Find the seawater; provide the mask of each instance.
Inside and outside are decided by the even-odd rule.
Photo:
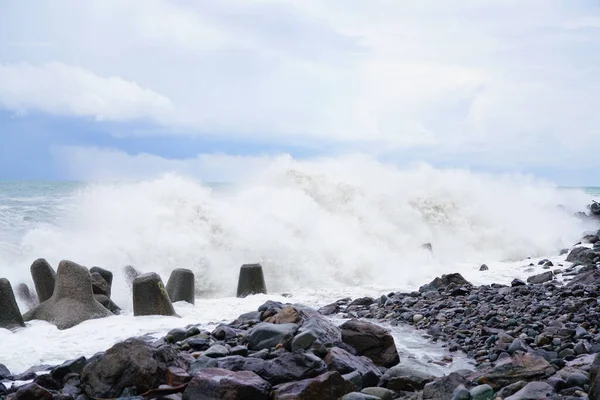
[[[171,328],[197,322],[209,328],[228,321],[270,299],[302,303],[316,307],[342,297],[376,296],[394,290],[412,290],[442,273],[459,272],[475,283],[505,282],[527,275],[523,267],[532,259],[544,257],[560,260],[558,252],[576,242],[583,231],[598,229],[594,224],[573,217],[573,213],[584,209],[591,199],[600,196],[599,188],[562,188],[527,177],[477,174],[462,170],[440,170],[425,166],[406,170],[360,158],[311,161],[277,160],[248,181],[229,184],[205,184],[188,177],[167,174],[150,180],[134,182],[0,182],[0,276],[9,278],[14,286],[22,281],[31,285],[29,267],[35,258],[44,257],[55,267],[61,259],[69,259],[89,267],[97,265],[115,272],[114,300],[125,310],[121,316],[87,322],[64,332],[42,321],[30,322],[27,328],[14,332],[0,330],[0,361],[17,373],[38,363],[56,363],[82,354],[88,356],[128,337],[148,333],[162,334]],[[132,265],[144,272],[157,271],[166,282],[172,268],[187,267],[196,273],[197,305],[175,304],[181,319],[158,317],[131,317],[131,294],[121,272],[124,265]],[[258,262],[263,265],[269,294],[241,299],[234,298],[240,264]],[[412,342],[403,331],[404,343],[420,343],[417,359],[435,357],[440,348],[424,346],[415,335]],[[477,270],[483,262],[491,268],[484,273]],[[424,243],[432,243],[433,253],[421,248]]]

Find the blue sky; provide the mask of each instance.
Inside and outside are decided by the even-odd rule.
[[[14,0],[0,3],[0,179],[105,179],[146,176],[171,170],[192,174],[202,171],[203,180],[235,179],[243,165],[287,153],[296,158],[333,157],[349,153],[363,153],[398,166],[423,161],[438,167],[458,167],[491,172],[523,172],[568,185],[600,185],[600,15],[600,7],[596,1],[571,0],[493,1],[451,0],[442,3],[434,0],[320,1],[231,0],[215,1],[68,0],[23,2]]]

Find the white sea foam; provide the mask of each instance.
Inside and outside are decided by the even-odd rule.
[[[60,218],[50,224],[37,224],[27,229],[16,245],[0,247],[0,275],[10,278],[14,285],[21,281],[31,283],[28,266],[38,257],[46,257],[55,267],[61,259],[70,259],[87,266],[97,265],[115,271],[114,300],[127,311],[124,316],[89,322],[63,333],[42,322],[34,322],[26,330],[12,334],[0,331],[0,360],[19,369],[41,362],[49,362],[101,350],[125,337],[193,322],[208,323],[228,319],[256,308],[262,297],[242,300],[233,299],[240,264],[260,261],[270,293],[292,292],[295,300],[318,304],[350,294],[354,297],[416,287],[443,273],[460,272],[476,283],[505,282],[524,275],[525,257],[551,257],[578,240],[582,230],[593,229],[571,215],[584,207],[590,198],[581,192],[558,190],[553,185],[520,176],[491,176],[460,170],[441,170],[423,166],[403,170],[362,157],[299,161],[283,157],[274,159],[268,167],[256,173],[253,180],[217,188],[178,175],[168,175],[142,182],[91,184],[69,195]],[[120,271],[128,263],[143,271],[158,271],[166,282],[172,268],[186,267],[196,272],[199,301],[197,307],[179,309],[184,318],[176,323],[165,318],[134,319],[130,316],[131,294]],[[420,248],[424,242],[433,244],[433,254]],[[483,273],[477,270],[481,263],[489,264],[490,270]]]

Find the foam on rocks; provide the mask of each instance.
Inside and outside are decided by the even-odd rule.
[[[93,294],[91,276],[87,268],[70,261],[62,260],[59,265],[56,277],[55,289],[52,297],[24,315],[24,319],[27,321],[38,319],[47,321],[55,325],[61,330],[70,328],[86,320],[106,317],[112,315],[106,308],[95,299]]]

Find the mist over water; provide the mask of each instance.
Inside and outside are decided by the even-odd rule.
[[[34,196],[49,196],[55,203],[39,201],[56,214],[37,221],[24,218],[22,208],[3,208],[0,223],[14,227],[11,239],[3,237],[0,249],[0,276],[6,276],[16,285],[19,281],[30,282],[29,267],[35,258],[44,257],[55,267],[61,259],[70,259],[89,267],[98,265],[116,272],[115,301],[126,308],[130,307],[130,295],[119,272],[123,266],[131,264],[143,272],[158,271],[166,282],[171,270],[178,267],[190,268],[196,273],[198,295],[205,297],[234,296],[240,264],[258,262],[263,265],[269,291],[274,293],[341,289],[353,289],[359,296],[362,289],[377,287],[412,289],[439,274],[477,267],[482,263],[520,261],[527,257],[550,256],[577,241],[583,230],[594,228],[571,216],[589,203],[589,196],[581,191],[565,190],[526,177],[481,175],[462,170],[441,170],[426,166],[403,170],[362,157],[351,157],[305,161],[281,157],[255,173],[252,179],[232,185],[205,185],[193,179],[171,174],[140,182],[71,185],[59,196],[42,188]],[[421,248],[423,243],[432,243],[433,255]]]

